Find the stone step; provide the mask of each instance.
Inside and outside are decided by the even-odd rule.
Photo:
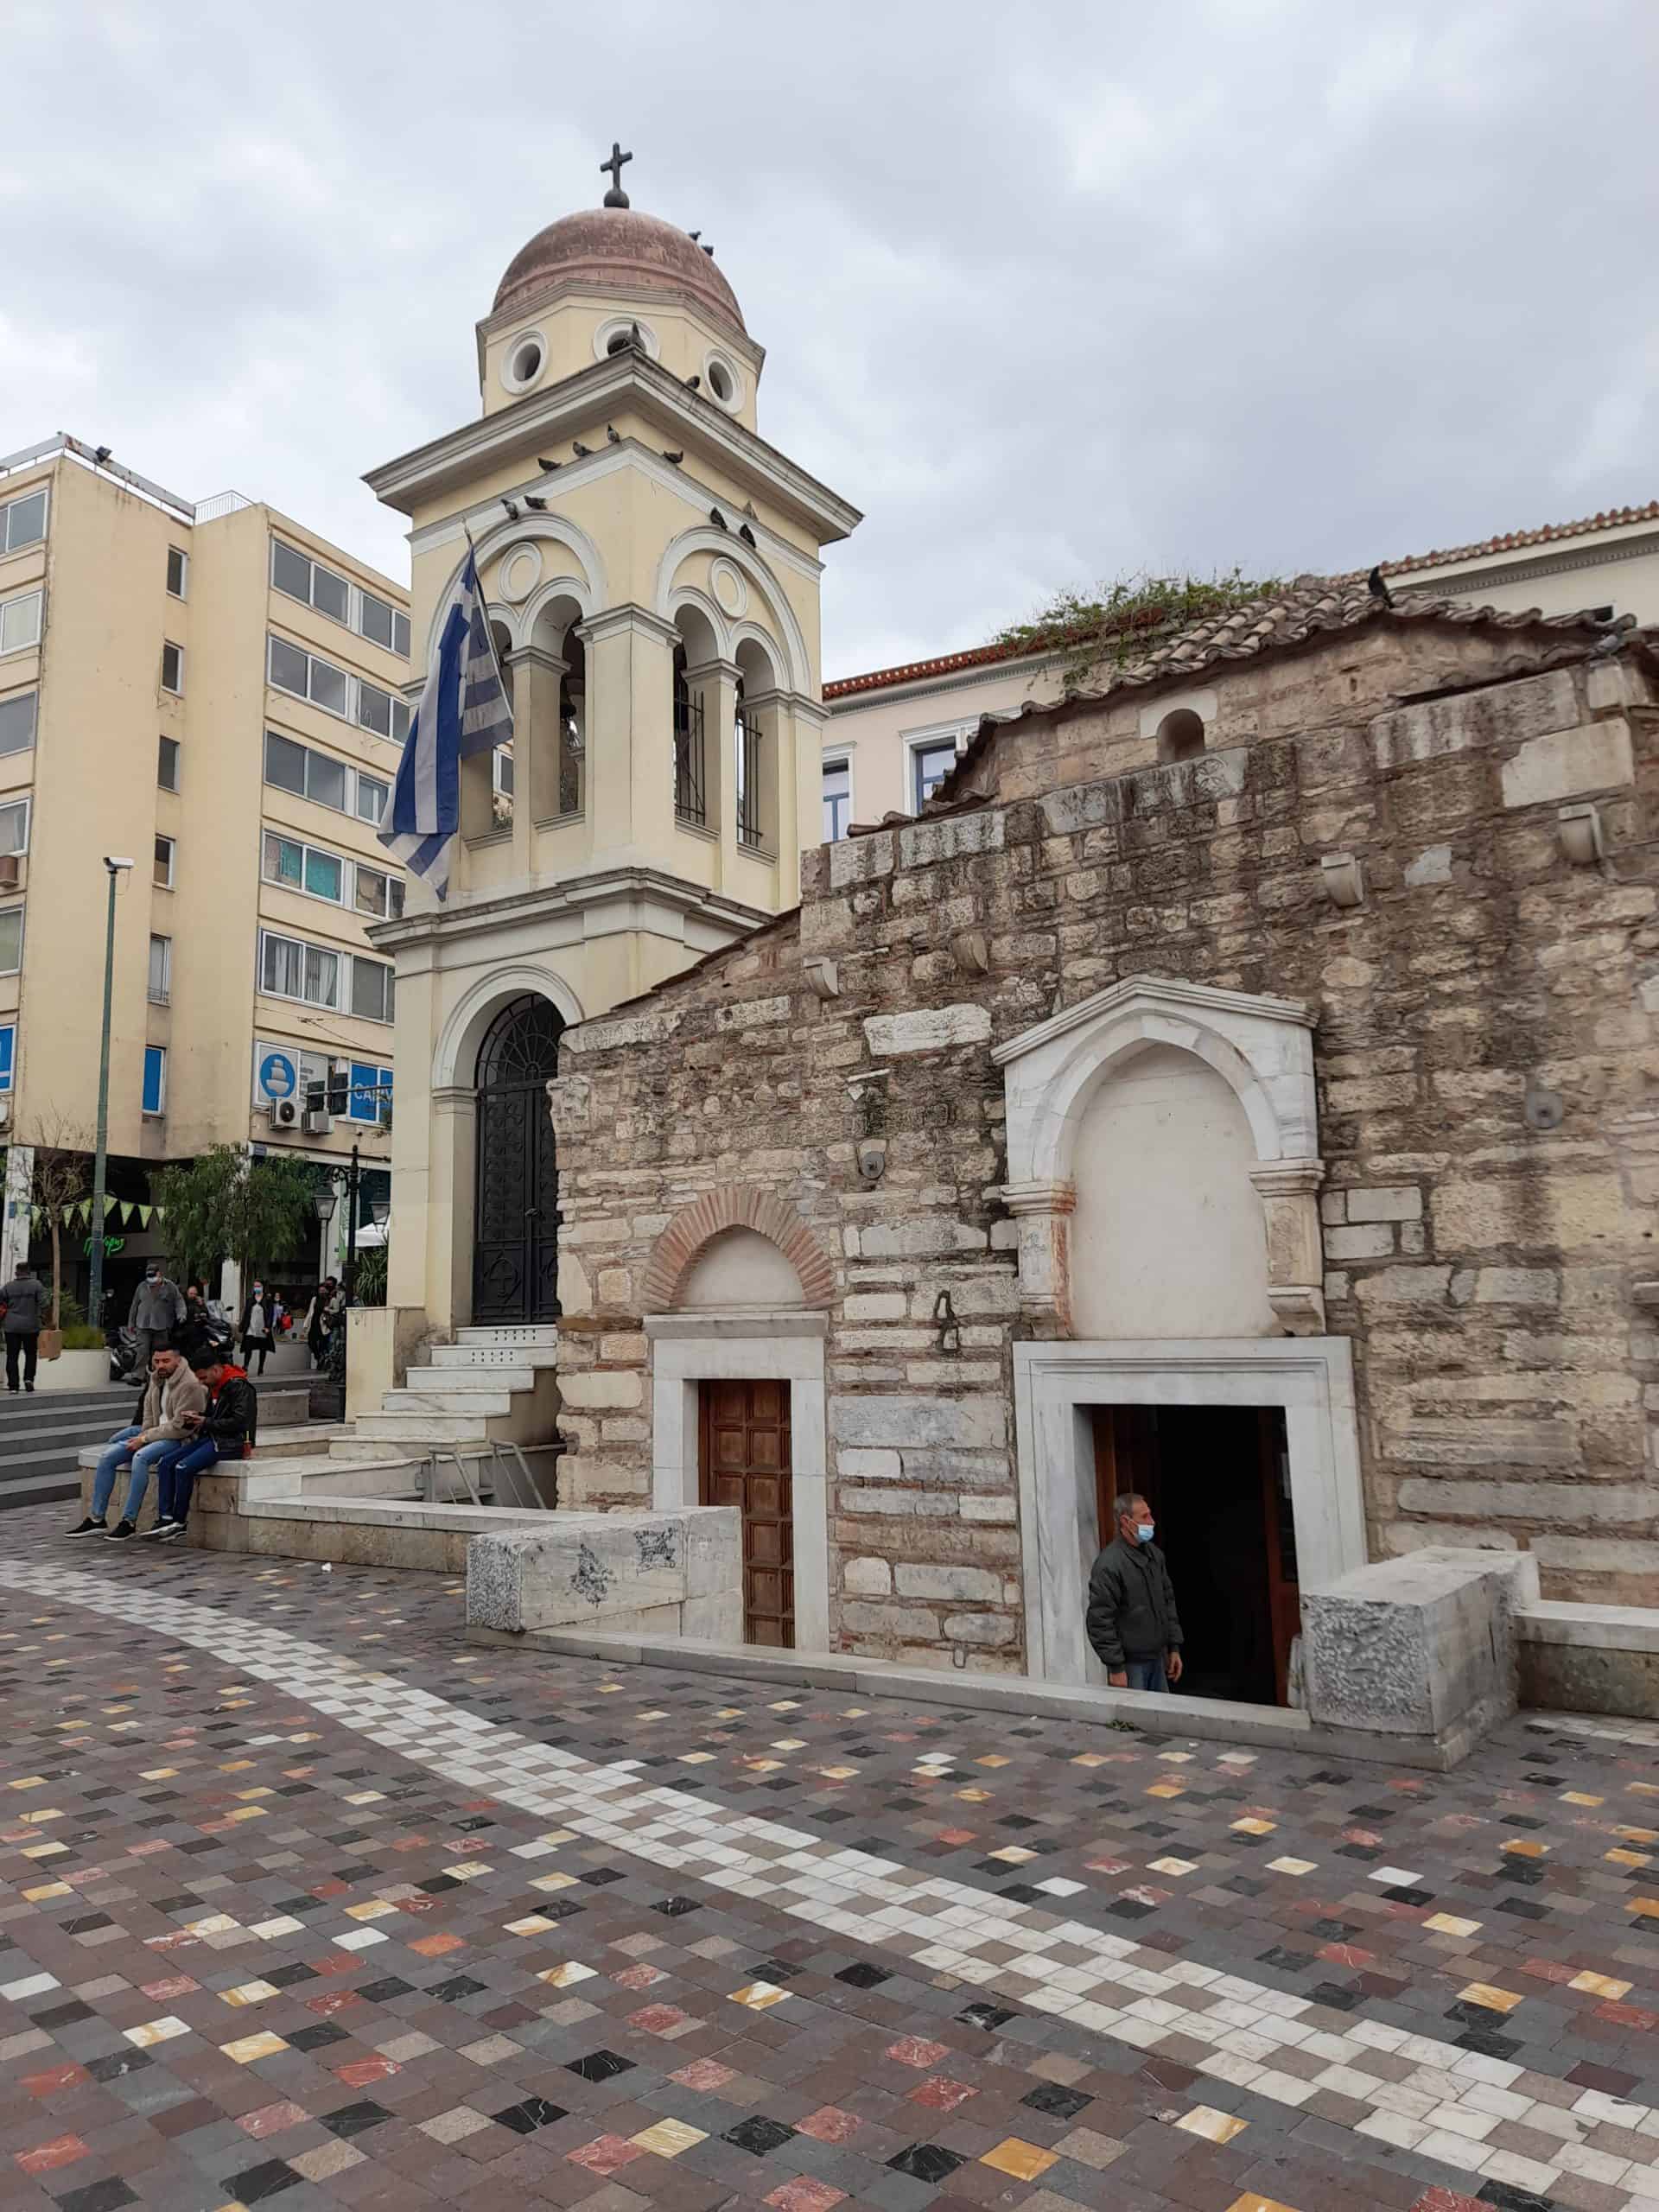
[[[486,1445],[491,1436],[490,1416],[481,1414],[457,1415],[423,1411],[384,1411],[360,1415],[356,1426],[358,1436],[365,1440],[418,1446],[461,1444]]]
[[[457,1393],[469,1395],[481,1392],[531,1391],[536,1387],[536,1370],[531,1366],[493,1364],[487,1366],[449,1366],[410,1367],[406,1372],[404,1389],[426,1393]]]
[[[457,1345],[466,1347],[504,1348],[532,1345],[556,1347],[558,1341],[558,1325],[556,1322],[531,1325],[509,1325],[493,1327],[463,1327],[457,1332]]]
[[[454,1417],[505,1415],[512,1411],[512,1393],[505,1389],[474,1388],[461,1390],[408,1389],[394,1389],[383,1395],[382,1409],[383,1414],[423,1413]]]
[[[550,1368],[557,1362],[556,1344],[524,1344],[496,1345],[458,1344],[432,1344],[426,1348],[432,1364],[451,1370],[468,1371],[503,1368],[528,1369]]]

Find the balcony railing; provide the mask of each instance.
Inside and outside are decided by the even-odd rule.
[[[700,828],[707,826],[704,763],[704,717],[702,700],[679,693],[674,701],[674,779],[676,817],[680,822]]]

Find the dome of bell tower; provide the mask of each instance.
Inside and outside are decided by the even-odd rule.
[[[689,233],[667,222],[625,205],[588,209],[563,217],[536,233],[512,258],[498,286],[492,314],[499,314],[524,305],[559,285],[631,298],[655,294],[683,301],[747,335],[741,309],[727,279]]]

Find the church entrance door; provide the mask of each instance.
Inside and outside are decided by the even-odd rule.
[[[1284,1412],[1278,1407],[1107,1405],[1092,1408],[1096,1451],[1096,1503],[1103,1542],[1115,1532],[1114,1497],[1132,1491],[1146,1497],[1157,1522],[1157,1541],[1167,1560],[1186,1639],[1180,1694],[1268,1704],[1286,1702],[1291,1644],[1300,1628],[1298,1570],[1290,1506],[1289,1460]]]
[[[509,1002],[494,1019],[480,1046],[476,1070],[477,1161],[474,1249],[473,1319],[475,1325],[540,1323],[557,1318],[557,1181],[556,1146],[545,1084],[556,1072],[562,1019],[550,1001],[531,992]]]
[[[787,1381],[704,1381],[700,1384],[699,1494],[702,1505],[739,1507],[741,1516],[744,1641],[785,1649],[794,1647],[793,1515],[790,1430],[791,1387]]]

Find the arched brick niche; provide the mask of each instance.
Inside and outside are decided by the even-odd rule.
[[[833,1266],[814,1234],[792,1205],[775,1194],[747,1184],[723,1185],[680,1211],[658,1239],[645,1272],[641,1292],[641,1311],[647,1316],[676,1311],[682,1287],[697,1257],[713,1239],[733,1229],[747,1229],[767,1239],[788,1258],[800,1282],[802,1303],[807,1308],[826,1309],[833,1300],[836,1285]]]

